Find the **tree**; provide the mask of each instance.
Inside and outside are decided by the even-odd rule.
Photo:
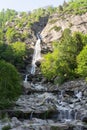
[[[58,55],[58,51],[56,50],[52,53],[48,53],[45,57],[44,55],[44,60],[42,62],[41,66],[41,70],[44,76],[49,80],[53,78],[57,75],[56,70],[57,72],[57,68],[56,63]]]
[[[69,29],[65,29],[63,33],[62,38],[58,46],[59,53],[58,54],[57,66],[58,66],[57,70],[58,76],[66,80],[71,78],[72,79],[75,75],[75,74],[74,70],[76,66],[76,61],[77,47],[76,42],[73,37],[72,37]]]
[[[78,74],[83,77],[87,77],[87,45],[86,45],[77,57],[77,68],[76,70],[77,74]]]
[[[87,35],[85,34],[80,33],[82,32],[74,32],[73,35],[74,40],[76,41],[77,49],[77,56],[83,48],[87,43]]]
[[[50,54],[48,54],[45,56],[45,60],[43,61],[41,66],[42,68],[41,67],[42,72],[46,78],[47,77],[50,81],[50,79],[56,76],[58,77],[58,82],[61,83],[65,81],[66,80],[72,79],[76,76],[75,69],[77,65],[76,62],[76,57],[78,53],[77,52],[78,48],[76,40],[71,34],[70,30],[69,29],[65,29],[62,35],[62,37],[60,41],[56,42],[54,48],[54,52]]]
[[[13,64],[14,64],[14,55],[12,47],[9,45],[4,44],[0,44],[0,60],[4,60]]]
[[[4,61],[0,61],[0,108],[5,108],[10,106],[11,104],[12,106],[13,101],[15,101],[21,93],[20,77],[20,76],[15,67],[11,64]]]
[[[20,68],[24,66],[24,59],[26,55],[27,51],[26,50],[26,44],[22,42],[16,42],[9,45],[5,44],[0,44],[0,60],[4,60],[11,63],[12,64],[13,64],[18,68]]]
[[[15,64],[19,67],[21,67],[23,65],[23,61],[26,54],[26,44],[22,42],[16,42],[11,45],[11,46],[13,50],[14,58],[14,64]]]
[[[11,43],[18,41],[18,37],[19,39],[21,34],[17,32],[14,28],[11,28],[9,27],[6,33],[6,37],[8,44]]]

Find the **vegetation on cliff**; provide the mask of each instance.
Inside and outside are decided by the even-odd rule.
[[[54,47],[54,49],[53,53],[48,53],[48,54],[44,56],[44,60],[42,61],[41,70],[43,74],[48,80],[57,79],[57,81],[55,82],[62,83],[65,81],[81,77],[87,77],[86,70],[87,59],[86,56],[87,34],[83,34],[79,32],[75,32],[71,33],[70,28],[72,27],[72,23],[70,23],[68,30],[67,28],[63,31],[62,36],[58,41],[54,41],[53,45]],[[60,31],[57,29],[61,29],[63,27],[59,28],[57,26],[58,18],[55,16],[59,16],[59,18],[63,20],[63,19],[67,19],[67,14],[75,16],[76,15],[81,15],[87,12],[87,1],[85,0],[71,0],[67,3],[68,2],[64,2],[63,6],[59,6],[57,9],[56,7],[55,14],[57,14],[58,15],[54,15],[54,19],[50,19],[49,24],[53,24],[54,25],[51,29],[51,30],[53,29],[56,31]]]
[[[67,5],[66,3],[63,11],[68,13],[77,15],[77,14],[81,15],[87,12],[87,0],[70,0],[70,1]]]
[[[87,47],[86,43],[87,45],[87,35],[83,35],[82,33],[76,32],[72,35],[73,34],[71,34],[69,29],[65,29],[62,35],[62,37],[60,41],[57,41],[53,43],[54,47],[54,52],[52,53],[50,53],[45,56],[41,66],[41,69],[44,76],[49,80],[54,79],[52,78],[58,77],[57,81],[55,82],[61,83],[67,80],[70,80],[81,76],[85,77],[87,76],[86,74],[86,70],[87,58],[86,53]],[[84,72],[85,70],[85,74]]]

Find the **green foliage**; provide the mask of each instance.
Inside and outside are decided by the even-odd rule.
[[[52,78],[54,78],[56,75],[57,65],[56,67],[56,62],[58,54],[58,51],[56,50],[52,53],[53,54],[49,53],[45,56],[43,61],[41,65],[41,69],[44,76],[49,80]]]
[[[77,47],[76,43],[74,39],[70,34],[70,30],[69,29],[65,29],[63,33],[62,39],[61,40],[58,46],[59,54],[58,53],[57,68],[58,76],[64,79],[64,80],[71,79],[74,77],[75,73],[74,74],[74,69],[76,66],[76,62],[75,60],[77,51]]]
[[[47,10],[50,14],[52,14],[56,12],[56,8],[52,7],[53,6],[49,6],[48,5]]]
[[[14,101],[15,101],[20,94],[21,92],[20,80],[20,76],[15,67],[9,63],[8,63],[4,61],[0,61],[0,108],[5,108],[9,107],[12,103]]]
[[[87,77],[87,45],[86,45],[77,57],[77,73],[83,77]]]
[[[4,130],[10,130],[11,128],[11,126],[9,125],[5,126],[1,129]]]
[[[8,44],[13,42],[17,41],[20,36],[20,32],[19,34],[14,28],[8,28],[6,34],[6,36]]]
[[[78,62],[76,62],[76,60],[77,54],[78,56],[81,51],[82,51],[84,46],[85,46],[87,40],[87,36],[82,34],[78,32],[76,32],[72,35],[69,29],[67,29],[69,28],[65,29],[62,35],[62,37],[60,41],[57,41],[53,43],[54,51],[55,52],[46,55],[44,61],[43,61],[41,66],[41,70],[45,77],[50,80],[55,77],[58,77],[56,82],[61,83],[65,82],[64,81],[73,79],[77,77],[78,77],[78,73],[76,73],[76,69],[78,65],[81,65],[80,69],[81,71],[81,67],[82,67],[80,62],[79,61],[79,60],[77,60]],[[84,63],[84,59],[83,59],[82,63]],[[78,57],[77,59],[80,59]],[[85,56],[86,58],[86,53]],[[80,57],[82,58],[81,55]],[[82,57],[84,58],[84,56]]]
[[[9,62],[13,64],[14,62],[14,56],[13,51],[11,47],[12,46],[9,46],[5,44],[0,44],[0,60],[4,60]]]
[[[86,43],[87,39],[86,35],[84,35],[80,32],[74,32],[73,36],[76,42],[77,48],[77,56],[79,53],[83,48],[83,47]]]
[[[15,42],[17,43],[13,43],[10,45],[4,44],[0,44],[0,60],[4,60],[13,64],[18,68],[20,68],[24,66],[24,59],[27,53],[26,48],[26,44],[22,42]]]
[[[21,65],[23,62],[23,60],[26,54],[26,47],[25,43],[21,42],[16,42],[11,45],[11,46],[13,50],[14,56],[14,60],[17,64]]]
[[[78,15],[76,14],[82,15],[82,14],[87,12],[87,0],[72,0],[74,1],[71,0],[68,4],[68,6],[64,7],[64,12],[67,12],[71,14],[75,14]]]
[[[54,29],[54,30],[58,32],[59,30],[60,32],[61,28],[60,26],[53,26],[50,30],[50,31]]]
[[[0,29],[0,41],[3,41],[4,37],[4,34],[2,29]]]
[[[51,24],[53,24],[57,22],[59,20],[57,19],[53,19],[48,22]]]
[[[0,13],[0,28],[3,28],[5,25],[6,21],[12,21],[13,17],[14,19],[15,17],[17,14],[17,12],[15,10],[7,9],[5,12],[4,8]]]
[[[60,4],[59,7],[59,11],[63,11],[63,8]]]

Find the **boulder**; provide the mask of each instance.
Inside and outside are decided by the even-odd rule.
[[[87,116],[83,116],[85,117],[82,117],[82,122],[83,122],[87,123]]]
[[[40,61],[36,61],[36,63],[34,63],[38,66],[36,67],[40,67],[41,63]]]

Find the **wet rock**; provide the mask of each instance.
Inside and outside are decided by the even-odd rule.
[[[70,90],[65,90],[65,94],[66,94],[73,97],[74,95],[74,91]]]
[[[83,122],[87,123],[87,116],[83,116],[85,117],[82,117],[82,122]]]
[[[15,117],[14,117],[10,120],[12,121],[11,126],[12,127],[16,127],[22,125],[21,121],[20,121]]]
[[[36,67],[40,67],[41,63],[40,61],[36,61],[36,63],[34,63],[38,66]]]
[[[62,90],[63,89],[67,91],[67,90],[72,91],[78,93],[78,91],[84,93],[85,90],[86,92],[87,88],[87,84],[85,80],[78,79],[76,80],[66,82],[63,84],[59,86],[60,90]]]
[[[51,130],[67,130],[68,126],[65,124],[53,123],[55,124],[51,124]]]
[[[24,93],[27,94],[30,90],[31,92],[31,84],[27,81],[23,81],[23,85]]]
[[[21,111],[25,113],[32,113],[30,112],[39,113],[37,114],[42,113],[49,111],[47,112],[51,111],[55,111],[56,101],[57,103],[56,96],[52,95],[54,94],[49,93],[39,94],[39,95],[35,93],[36,94],[31,95],[33,94],[29,95],[24,95],[20,96],[20,97],[16,103],[17,106],[13,109]]]

